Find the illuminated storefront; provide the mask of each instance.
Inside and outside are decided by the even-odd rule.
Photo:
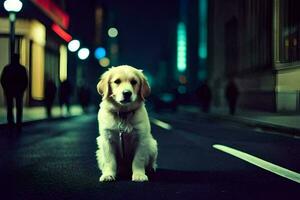
[[[274,0],[274,21],[273,19],[274,27],[274,58],[275,70],[277,71],[276,86],[276,94],[277,110],[292,111],[300,111],[300,84],[299,80],[300,74],[300,12],[299,14],[300,3],[299,1],[289,0]]]
[[[50,0],[40,1],[36,1],[32,0],[31,3],[27,1],[25,7],[30,8],[29,12],[26,8],[22,16],[17,18],[15,28],[16,37],[15,48],[15,52],[20,53],[20,62],[27,68],[29,79],[29,86],[26,92],[25,105],[40,105],[40,104],[44,97],[44,86],[45,78],[51,78],[56,84],[58,86],[61,80],[67,79],[67,49],[66,44],[68,41],[63,38],[56,32],[52,29],[54,25],[61,27],[67,28],[69,22],[68,16],[54,4]],[[9,44],[9,22],[7,17],[1,14],[0,23],[0,73],[1,73],[5,65],[9,64],[9,53],[8,48]],[[5,106],[3,91],[0,89],[0,106]],[[34,15],[39,12],[45,15],[40,19],[40,14],[36,14],[39,18]],[[66,33],[62,28],[62,33],[68,34]]]

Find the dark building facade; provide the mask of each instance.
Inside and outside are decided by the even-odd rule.
[[[230,0],[226,1],[218,0],[210,0],[208,7],[209,16],[208,21],[208,70],[209,82],[213,89],[214,103],[217,106],[224,106],[226,103],[224,97],[224,92],[225,86],[230,79],[235,79],[240,91],[239,107],[271,111],[299,111],[299,95],[300,85],[298,79],[300,71],[299,60],[299,28],[300,17],[296,10],[300,8],[299,2],[295,0],[266,0],[262,1],[258,0]]]

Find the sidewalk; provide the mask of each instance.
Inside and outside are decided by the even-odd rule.
[[[228,114],[228,108],[219,108],[213,107],[210,112],[210,116],[224,120],[227,120],[245,124],[249,126],[259,127],[264,129],[269,130],[285,133],[293,135],[300,136],[300,114],[286,114],[266,112],[256,111],[244,110],[238,109],[234,116]],[[178,109],[185,112],[201,113],[199,108],[194,106],[185,106]]]
[[[24,107],[23,110],[23,123],[25,123],[42,120],[47,119],[47,117],[46,112],[44,107]],[[66,114],[66,113],[65,109],[63,113],[62,113],[59,106],[57,106],[53,107],[52,112],[52,118],[54,119],[68,117],[77,116],[82,114],[83,112],[80,106],[76,105],[72,105],[70,109],[70,114]],[[6,116],[6,108],[4,107],[0,107],[0,125],[3,125],[7,123]]]

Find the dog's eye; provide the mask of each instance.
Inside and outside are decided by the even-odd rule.
[[[133,85],[136,85],[137,83],[137,81],[133,79],[134,80],[132,80],[129,82]]]
[[[117,79],[113,82],[116,84],[120,84],[121,82],[121,80],[119,79]]]

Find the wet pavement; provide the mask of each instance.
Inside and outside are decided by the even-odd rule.
[[[218,144],[237,149],[265,160],[295,172],[300,172],[300,163],[299,159],[300,153],[300,140],[292,137],[258,131],[254,128],[245,127],[236,123],[214,119],[204,116],[196,116],[186,113],[165,113],[151,115],[153,136],[157,139],[159,146],[158,169],[156,173],[150,175],[150,181],[145,183],[133,183],[128,176],[111,183],[102,183],[98,182],[100,174],[95,158],[97,130],[97,124],[96,115],[83,115],[75,118],[31,124],[24,127],[23,132],[19,137],[8,137],[2,130],[1,141],[1,158],[0,162],[1,176],[1,199],[138,199],[257,199],[297,199],[300,193],[300,185],[296,182],[260,168],[241,159],[216,149],[213,145]],[[169,124],[169,129],[162,125],[157,121]]]

